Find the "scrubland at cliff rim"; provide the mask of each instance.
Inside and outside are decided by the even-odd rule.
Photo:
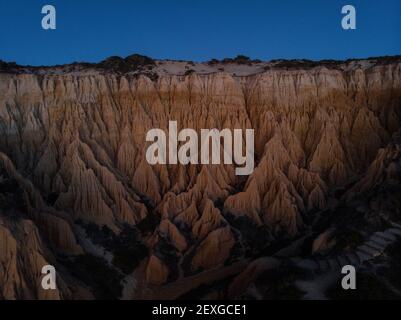
[[[19,65],[14,62],[7,62],[0,60],[0,72],[23,73],[36,73],[40,74],[73,72],[82,71],[112,72],[123,74],[140,74],[142,73],[152,75],[187,75],[194,72],[203,74],[221,72],[226,72],[231,74],[240,76],[256,74],[267,70],[274,69],[292,70],[301,69],[307,70],[312,68],[321,67],[332,69],[344,70],[359,66],[365,68],[373,67],[378,64],[382,64],[396,63],[401,61],[401,55],[391,56],[372,57],[363,59],[358,59],[336,60],[328,59],[317,61],[305,59],[296,59],[290,60],[282,59],[278,59],[267,61],[263,61],[259,59],[252,59],[243,55],[239,55],[234,58],[214,59],[204,62],[197,62],[181,60],[171,60],[167,59],[159,60],[138,54],[134,54],[124,58],[117,56],[110,57],[98,63],[78,62],[63,65],[45,66],[39,66]]]

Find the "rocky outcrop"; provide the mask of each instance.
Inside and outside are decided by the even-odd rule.
[[[231,232],[229,226],[212,231],[207,237],[200,245],[192,261],[192,268],[196,270],[198,268],[208,269],[214,267],[218,266],[228,259],[230,255],[230,251],[234,245],[235,240]]]
[[[168,268],[157,256],[153,255],[152,255],[149,260],[148,265],[146,271],[146,279],[148,283],[155,285],[160,285],[166,282],[169,274]]]

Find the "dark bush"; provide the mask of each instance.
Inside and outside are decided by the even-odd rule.
[[[114,266],[120,269],[123,273],[128,274],[134,271],[139,264],[141,260],[145,258],[148,254],[148,248],[140,241],[140,232],[137,228],[129,226],[124,226],[121,232],[117,235],[106,226],[100,227],[92,223],[79,222],[85,229],[88,236],[93,242],[109,251],[113,254],[113,258],[112,262]]]
[[[187,76],[195,72],[195,70],[191,69],[187,70],[186,70],[184,74],[186,76]]]
[[[108,58],[97,64],[97,67],[102,69],[111,70],[117,72],[125,73],[135,71],[143,67],[155,66],[155,61],[149,57],[137,54],[134,54],[124,58],[117,56],[113,56]]]
[[[97,299],[104,299],[111,300],[117,299],[121,296],[122,288],[121,282],[123,277],[115,270],[109,267],[104,259],[89,254],[85,254],[69,259],[64,260],[63,264],[67,267],[71,274],[86,284],[93,289],[93,293]]]
[[[0,71],[7,71],[5,72],[11,71],[19,67],[18,66],[15,62],[7,62],[0,60]]]
[[[221,63],[222,64],[228,64],[232,63],[237,64],[246,64],[251,65],[254,63],[259,63],[262,61],[258,59],[253,60],[251,59],[247,56],[243,55],[238,55],[234,58],[224,58],[223,60],[211,59],[208,63],[209,65],[213,65]]]

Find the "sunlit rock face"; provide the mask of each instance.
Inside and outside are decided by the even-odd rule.
[[[317,214],[333,205],[335,190],[342,189],[348,202],[373,187],[383,174],[383,163],[391,150],[385,149],[401,124],[401,59],[340,62],[333,67],[318,63],[312,67],[281,63],[215,64],[192,64],[164,61],[151,64],[151,73],[138,71],[125,73],[92,67],[73,69],[69,67],[38,69],[22,68],[0,72],[0,168],[1,200],[4,204],[0,209],[0,297],[8,299],[28,298],[94,298],[97,293],[92,281],[85,281],[85,275],[74,271],[63,259],[92,256],[102,259],[123,285],[125,276],[135,270],[137,291],[149,286],[160,286],[250,257],[266,244],[295,238],[304,234]],[[177,121],[178,129],[191,128],[199,131],[204,128],[255,129],[255,169],[250,176],[236,176],[234,165],[150,165],[146,160],[146,133],[153,128],[168,129],[169,121]],[[136,250],[113,252],[125,227],[139,233],[137,240],[147,251],[134,263]],[[50,293],[40,289],[41,266],[46,264],[59,265],[58,290]],[[112,238],[109,248],[102,239],[105,229]],[[101,231],[94,240],[87,226]],[[121,271],[121,259],[130,271]],[[93,248],[107,248],[108,254]]]

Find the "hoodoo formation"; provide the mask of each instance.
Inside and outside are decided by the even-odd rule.
[[[237,297],[269,297],[269,292],[260,281],[255,283],[258,275],[279,272],[275,266],[285,262],[290,265],[278,269],[303,268],[299,258],[322,259],[353,252],[356,242],[368,240],[370,234],[392,228],[390,224],[401,222],[401,164],[400,160],[401,88],[401,57],[386,57],[361,60],[312,62],[303,60],[262,62],[249,60],[239,62],[235,60],[200,63],[155,60],[135,55],[125,59],[113,57],[98,64],[75,64],[53,67],[30,67],[0,62],[0,298],[11,299],[176,298],[181,296],[214,298]],[[178,122],[178,129],[191,128],[200,134],[201,129],[254,129],[255,169],[249,176],[235,175],[236,164],[205,165],[183,164],[150,165],[146,160],[146,132],[157,127],[168,133],[169,120]],[[57,271],[57,290],[45,291],[40,286],[42,265],[54,265]],[[300,298],[306,294],[298,284]]]

